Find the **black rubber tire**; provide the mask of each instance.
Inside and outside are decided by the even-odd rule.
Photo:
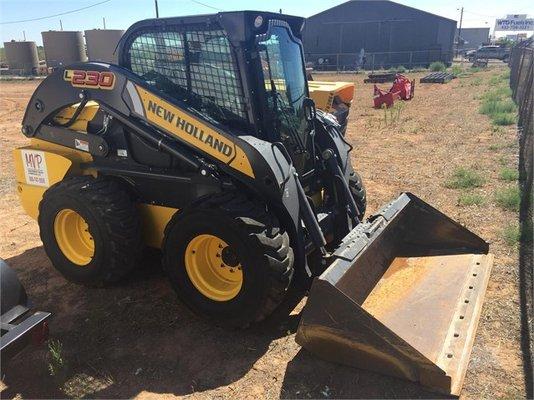
[[[78,176],[68,178],[50,187],[45,193],[39,205],[39,213],[38,222],[40,229],[40,236],[47,254],[55,268],[69,281],[90,286],[100,286],[118,281],[135,267],[143,248],[142,241],[140,220],[135,206],[127,192],[115,181],[87,176]],[[54,233],[54,223],[57,213],[63,209],[72,209],[85,219],[94,242],[95,247],[93,259],[86,266],[79,266],[72,262],[63,254],[58,245]]]
[[[166,228],[163,252],[163,265],[172,285],[181,301],[197,314],[218,325],[234,328],[244,328],[255,322],[259,322],[271,314],[284,298],[292,279],[294,258],[288,235],[281,227],[277,219],[267,211],[265,205],[257,201],[253,201],[242,195],[231,192],[217,195],[203,200],[192,207],[176,214]],[[191,239],[202,233],[216,235],[234,248],[239,258],[243,273],[243,282],[240,292],[233,298],[227,301],[215,301],[205,296],[195,288],[188,276],[185,266],[185,251]]]
[[[365,186],[361,177],[356,171],[352,171],[349,176],[349,187],[358,208],[361,214],[359,219],[362,220],[365,214],[367,202]]]

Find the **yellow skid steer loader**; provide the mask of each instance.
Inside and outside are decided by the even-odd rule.
[[[333,115],[340,126],[339,129],[345,135],[348,121],[348,117],[354,94],[355,87],[354,83],[348,82],[342,82],[318,81],[314,79],[311,73],[311,68],[307,68],[307,78],[310,97],[314,102],[316,107],[320,110]]]
[[[119,66],[98,62],[78,63],[57,69],[40,84],[30,100],[22,124],[22,133],[30,139],[30,145],[14,150],[18,194],[27,213],[37,219],[44,248],[56,269],[68,280],[85,285],[104,285],[117,281],[135,268],[144,245],[161,249],[163,267],[179,298],[196,313],[220,325],[243,327],[266,318],[281,303],[293,278],[313,281],[296,340],[312,352],[327,359],[417,381],[444,392],[458,393],[467,365],[492,262],[486,242],[413,195],[405,193],[365,220],[366,196],[360,176],[352,169],[350,153],[352,149],[334,119],[317,109],[309,96],[301,39],[302,18],[271,13],[246,11],[140,21],[128,29],[118,47]]]

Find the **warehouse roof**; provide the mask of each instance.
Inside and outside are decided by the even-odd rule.
[[[389,3],[399,7],[402,7],[435,17],[451,21],[456,23],[456,21],[452,19],[448,18],[419,9],[391,1],[387,0],[350,0],[313,15],[308,18],[308,19],[316,17],[320,15],[328,12],[336,8],[341,7],[350,3]]]

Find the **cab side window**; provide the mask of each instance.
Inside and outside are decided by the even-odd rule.
[[[129,50],[130,60],[130,66],[133,72],[143,78],[146,82],[155,86],[159,89],[170,94],[176,89],[175,85],[186,90],[187,84],[184,43],[181,34],[174,32],[149,32],[140,35],[134,40]]]
[[[173,97],[186,102],[194,108],[218,122],[239,128],[247,125],[247,112],[239,75],[235,63],[230,44],[223,30],[206,30],[166,31],[150,31],[142,32],[132,41],[128,52],[131,70],[149,84]]]

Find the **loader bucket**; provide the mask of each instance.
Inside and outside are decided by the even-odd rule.
[[[492,255],[488,253],[488,243],[409,192],[402,195],[349,233],[334,254],[335,261],[313,282],[297,333],[296,341],[306,349],[324,359],[418,382],[437,391],[455,395],[459,395],[469,359],[492,264]]]

